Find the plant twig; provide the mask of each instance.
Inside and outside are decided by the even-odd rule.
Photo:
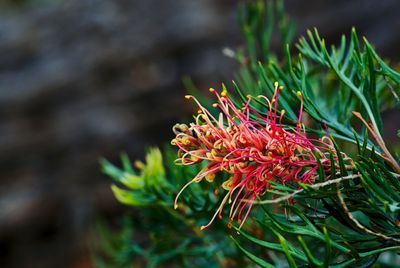
[[[339,186],[337,183],[337,193],[339,200],[340,203],[343,209],[345,214],[349,220],[353,222],[356,226],[358,228],[364,232],[371,235],[381,238],[385,240],[388,240],[400,243],[400,239],[398,239],[391,237],[385,235],[381,233],[375,232],[367,228],[360,223],[352,214],[349,210],[346,204],[339,188]]]
[[[385,144],[385,143],[380,135],[378,135],[378,130],[373,128],[375,128],[376,127],[369,125],[359,112],[352,111],[353,115],[357,117],[367,128],[378,145],[382,150],[383,152],[383,158],[390,163],[397,172],[398,173],[400,173],[400,166],[387,148]]]
[[[267,200],[255,201],[257,200],[244,200],[244,202],[252,204],[275,204],[292,198],[301,193],[305,191],[304,187],[303,189],[300,189],[296,190],[292,193],[275,199]],[[325,182],[312,185],[306,185],[309,187],[315,189],[333,184],[342,182],[342,181],[355,179],[360,177],[360,174],[354,174],[349,176],[341,177],[336,179],[325,181]]]

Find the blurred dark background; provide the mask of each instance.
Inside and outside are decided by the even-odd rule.
[[[171,138],[170,127],[190,111],[191,106],[184,102],[183,76],[190,75],[198,87],[203,90],[231,80],[237,64],[221,52],[224,47],[237,47],[242,41],[236,21],[237,1],[219,0],[35,0],[0,0],[0,253],[0,267],[92,267],[88,247],[91,235],[91,228],[98,218],[116,218],[122,214],[123,208],[113,198],[109,188],[110,180],[100,173],[98,161],[101,156],[116,162],[120,151],[126,151],[132,159],[142,158],[146,146],[163,144]],[[298,24],[299,34],[304,33],[306,28],[317,26],[322,34],[331,42],[337,41],[342,32],[348,33],[353,25],[374,44],[381,55],[391,58],[394,64],[400,59],[400,1],[394,0],[315,0],[303,1],[287,0],[288,13]]]

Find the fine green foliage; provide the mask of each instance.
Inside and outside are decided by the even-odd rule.
[[[384,126],[381,115],[384,110],[399,108],[400,74],[380,57],[366,38],[360,39],[354,28],[348,36],[343,35],[338,46],[328,46],[316,29],[307,31],[307,36],[293,43],[295,34],[294,25],[285,14],[282,1],[250,1],[240,7],[239,20],[247,48],[236,51],[235,57],[241,64],[229,91],[231,99],[238,105],[251,98],[250,107],[259,114],[267,113],[268,105],[256,97],[262,95],[273,97],[276,82],[284,87],[278,101],[285,127],[293,129],[298,121],[298,111],[302,104],[306,114],[302,127],[317,140],[329,135],[333,150],[328,155],[331,165],[329,169],[323,168],[319,155],[315,155],[318,165],[317,178],[313,184],[298,184],[285,185],[271,181],[271,187],[265,195],[258,197],[250,216],[243,228],[228,228],[224,216],[228,213],[222,210],[221,221],[216,221],[209,229],[201,231],[199,227],[209,222],[220,203],[223,196],[217,186],[229,176],[221,172],[215,179],[218,183],[194,183],[182,193],[177,211],[173,209],[174,198],[183,186],[205,168],[205,164],[176,166],[174,162],[176,154],[168,148],[164,152],[164,160],[159,149],[150,149],[146,156],[146,163],[136,162],[134,169],[126,155],[121,155],[122,169],[105,160],[101,161],[103,172],[115,181],[112,190],[118,201],[134,208],[133,213],[121,234],[105,236],[104,241],[111,241],[103,252],[110,252],[106,257],[97,254],[98,263],[123,267],[130,262],[137,266],[158,267],[166,264],[192,267],[369,267],[379,262],[382,253],[396,260],[393,254],[400,251],[400,181],[399,152],[391,152],[384,141]],[[279,52],[271,49],[274,38],[279,37]]]
[[[328,179],[354,177],[353,179],[317,189],[302,185],[304,191],[295,197],[296,205],[292,206],[280,202],[292,216],[270,212],[275,210],[274,206],[264,207],[267,217],[260,229],[268,229],[277,234],[274,245],[262,243],[270,240],[256,241],[254,237],[243,235],[250,241],[271,249],[284,252],[290,266],[307,264],[316,267],[339,266],[368,266],[375,262],[380,252],[399,249],[400,235],[397,211],[399,191],[396,185],[400,182],[396,163],[384,160],[390,153],[383,147],[381,111],[393,107],[396,101],[388,87],[399,88],[398,73],[384,62],[377,54],[365,37],[360,44],[356,31],[352,29],[349,40],[343,35],[339,46],[327,48],[324,39],[320,37],[319,32],[315,29],[307,32],[307,37],[303,37],[294,45],[288,42],[282,53],[283,59],[271,56],[274,60],[260,61],[261,58],[249,57],[251,63],[243,67],[234,86],[243,102],[245,94],[253,94],[251,88],[257,87],[255,94],[271,94],[274,80],[288,89],[282,92],[279,105],[287,111],[286,115],[288,122],[297,120],[292,115],[297,102],[296,92],[301,91],[304,101],[304,107],[313,122],[308,123],[307,130],[325,136],[327,125],[330,135],[340,140],[343,147],[348,142],[356,144],[359,154],[354,156],[355,167],[347,171],[340,156],[338,171],[332,166],[331,173],[327,176],[321,172],[319,178],[321,182]],[[364,126],[355,131],[354,124],[360,120],[351,114],[358,111],[365,120],[369,121],[372,138],[368,138],[368,127]],[[292,45],[298,49],[299,55],[292,56]],[[270,35],[270,29],[266,28],[259,36]],[[250,56],[256,53],[254,47],[248,46]],[[312,250],[307,245],[306,238],[312,240]],[[339,156],[340,147],[334,143]],[[247,8],[247,15],[251,14],[251,8]],[[264,107],[254,107],[262,112]],[[324,260],[317,258],[325,255]],[[292,189],[288,195],[296,190]],[[314,204],[312,209],[309,204]]]
[[[172,206],[175,195],[188,177],[192,177],[199,171],[196,167],[178,168],[174,167],[175,152],[166,150],[164,160],[159,149],[153,148],[147,152],[145,163],[135,161],[135,167],[132,167],[131,162],[124,153],[121,157],[122,169],[105,160],[101,160],[102,170],[116,182],[111,188],[117,200],[126,205],[136,208],[121,224],[122,228],[120,232],[114,233],[103,224],[99,228],[100,244],[95,255],[95,262],[98,267],[126,267],[132,265],[136,267],[159,267],[167,264],[182,267],[222,267],[226,264],[245,265],[246,260],[238,257],[237,249],[229,238],[229,230],[207,234],[199,230],[198,224],[209,220],[212,215],[212,209],[216,205],[218,198],[211,187],[192,187],[190,192],[184,195],[186,206],[181,206],[179,210],[174,210]]]

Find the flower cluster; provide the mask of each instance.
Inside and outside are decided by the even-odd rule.
[[[192,99],[199,105],[199,110],[194,122],[188,126],[184,124],[177,124],[172,128],[176,136],[171,143],[179,148],[177,163],[184,165],[198,164],[203,161],[207,161],[207,166],[182,188],[175,200],[175,209],[178,205],[177,201],[179,196],[190,184],[199,182],[205,179],[212,183],[218,172],[226,172],[230,174],[230,178],[222,183],[222,188],[227,191],[219,207],[210,222],[201,228],[208,228],[217,216],[221,217],[222,210],[227,201],[231,205],[229,215],[229,227],[236,217],[240,229],[249,214],[256,198],[264,195],[271,187],[271,181],[283,184],[294,184],[300,182],[310,184],[314,182],[318,172],[318,164],[317,155],[325,171],[330,168],[329,152],[333,151],[329,138],[314,140],[307,137],[301,122],[303,104],[301,92],[297,93],[301,101],[301,106],[296,127],[291,128],[282,124],[282,119],[286,111],[282,110],[278,113],[278,103],[280,91],[284,88],[275,83],[275,92],[271,100],[263,96],[257,97],[264,100],[269,107],[263,115],[252,108],[251,103],[252,97],[248,96],[248,101],[239,107],[230,99],[225,88],[220,94],[214,89],[209,89],[216,97],[218,102],[212,105],[220,110],[219,116],[215,117],[208,110],[203,107],[195,97],[188,95],[186,99]]]

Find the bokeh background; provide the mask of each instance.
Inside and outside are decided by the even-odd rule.
[[[185,92],[181,78],[189,74],[201,90],[230,81],[237,66],[234,60],[223,55],[222,49],[228,47],[235,48],[243,42],[236,20],[237,1],[215,0],[0,0],[0,267],[92,267],[89,246],[93,234],[92,227],[98,219],[112,220],[121,216],[125,209],[114,200],[109,187],[110,181],[99,170],[98,160],[103,157],[115,162],[120,152],[126,151],[132,159],[142,158],[146,146],[165,144],[171,137],[170,129],[174,123],[190,113],[191,106],[182,99]],[[400,60],[400,0],[312,0],[304,1],[286,0],[288,14],[297,22],[299,34],[304,34],[306,28],[316,26],[329,42],[336,42],[342,32],[349,33],[353,25],[373,43],[381,55],[391,58],[394,65]]]

